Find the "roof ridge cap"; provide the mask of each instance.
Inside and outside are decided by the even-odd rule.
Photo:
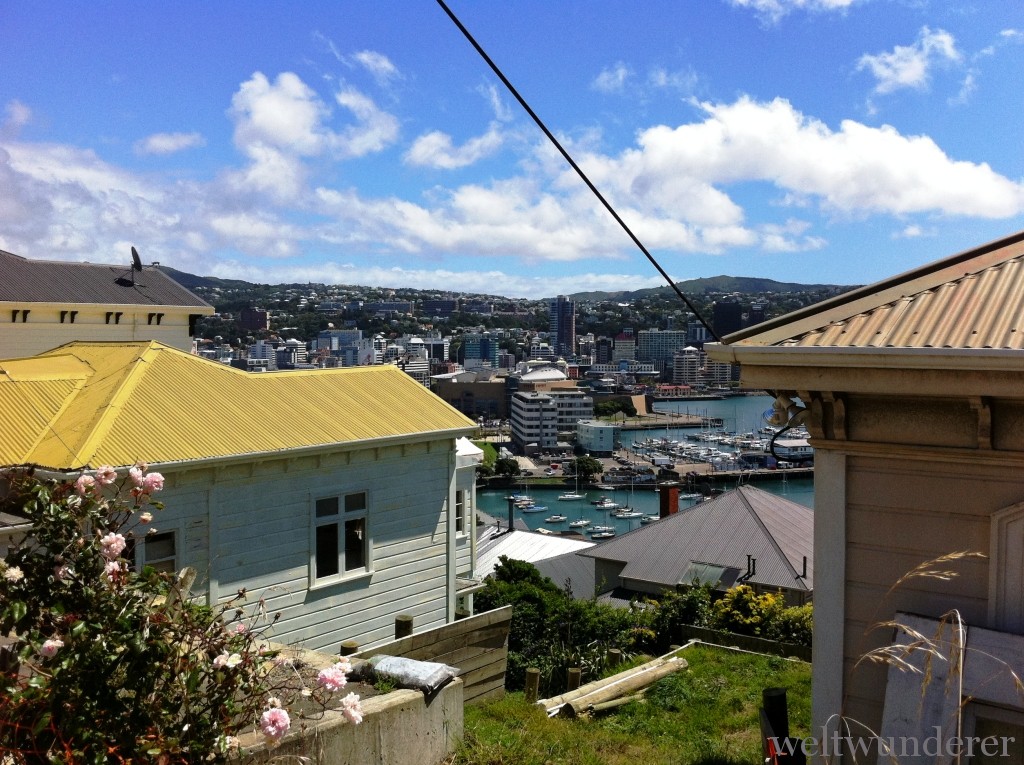
[[[145,376],[146,368],[141,362],[151,363],[157,355],[165,350],[176,350],[156,341],[150,340],[140,344],[137,353],[124,369],[122,380],[116,384],[109,397],[107,404],[99,414],[75,456],[83,465],[90,464],[95,453],[112,427],[114,421],[125,405],[128,395],[135,389]],[[83,455],[89,455],[86,459]]]
[[[761,527],[773,548],[785,563],[793,574],[795,578],[799,573],[796,568],[776,540],[774,534],[770,531],[758,512],[750,502],[747,496],[746,489],[754,488],[756,487],[742,486],[737,488],[742,498],[745,505],[750,513]],[[766,494],[771,494],[768,492],[762,492]]]

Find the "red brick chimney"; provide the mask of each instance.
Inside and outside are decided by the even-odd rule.
[[[679,486],[673,486],[663,485],[660,487],[659,498],[660,505],[659,518],[665,518],[678,512],[679,496]]]

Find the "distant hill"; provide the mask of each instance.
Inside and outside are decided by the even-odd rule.
[[[813,292],[826,290],[840,292],[850,290],[851,286],[816,284],[784,283],[764,278],[721,276],[695,279],[676,283],[686,296],[695,296],[722,293],[769,294]],[[159,266],[163,272],[187,289],[204,288],[243,289],[258,287],[278,287],[285,288],[300,285],[270,285],[256,284],[240,280],[199,276],[164,266]],[[653,297],[670,296],[674,294],[669,286],[632,291],[607,292],[603,291],[573,293],[567,297],[579,302],[617,301],[622,302]]]
[[[243,280],[222,279],[214,277],[204,277],[184,272],[165,266],[160,266],[160,270],[186,289],[194,289],[199,287],[210,288],[216,287],[220,288],[241,289],[258,286]]]
[[[701,278],[677,282],[679,289],[687,296],[703,295],[717,293],[731,293],[756,294],[812,292],[825,290],[846,291],[853,287],[844,285],[785,283],[765,278],[722,276]],[[669,286],[632,291],[610,292],[581,292],[568,296],[579,302],[593,302],[605,300],[616,300],[624,302],[637,299],[675,294]]]

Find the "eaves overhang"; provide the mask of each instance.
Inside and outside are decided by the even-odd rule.
[[[742,366],[865,368],[891,369],[895,368],[927,370],[1024,372],[1024,352],[1018,350],[996,349],[905,348],[899,347],[868,348],[767,346],[710,344],[704,345],[709,357],[718,362],[738,364]]]

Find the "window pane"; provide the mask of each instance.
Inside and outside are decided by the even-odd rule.
[[[351,494],[345,496],[345,513],[366,510],[366,494],[364,491],[359,493]]]
[[[339,505],[337,497],[317,499],[315,513],[316,517],[327,517],[338,514],[339,510]]]
[[[455,522],[456,532],[460,533],[465,530],[465,517],[466,513],[465,502],[465,491],[460,490],[456,491]]]
[[[175,557],[175,541],[173,532],[165,532],[156,534],[145,539],[145,558],[148,563],[158,560],[163,560]]]
[[[316,527],[316,546],[315,577],[320,578],[335,575],[339,573],[338,561],[339,557],[338,538],[338,524],[325,524]]]
[[[346,521],[345,526],[345,571],[366,568],[365,535],[365,519],[360,518]]]

